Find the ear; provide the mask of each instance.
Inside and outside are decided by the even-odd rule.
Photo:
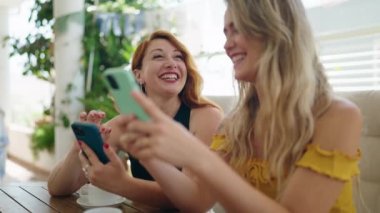
[[[134,69],[133,72],[138,83],[140,84],[144,84],[144,79],[142,77],[142,73],[140,72],[143,72],[139,69]]]

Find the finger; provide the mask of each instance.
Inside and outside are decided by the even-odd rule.
[[[111,133],[112,129],[110,127],[102,126],[101,126],[100,130],[101,134],[103,134],[105,136],[109,135]]]
[[[140,105],[143,109],[153,120],[157,120],[166,119],[167,116],[149,99],[141,92],[136,91],[132,91],[132,93],[131,94],[136,101],[136,102],[140,104]]]
[[[87,119],[88,121],[94,123],[99,124],[100,122],[99,115],[98,117],[98,112],[95,110],[91,110],[88,114]]]
[[[133,132],[127,131],[129,132],[123,133],[120,137],[120,143],[129,143],[133,142],[133,143],[137,140],[143,138],[144,138],[148,135],[141,133],[137,132]]]
[[[87,113],[85,112],[81,112],[79,116],[80,121],[83,122],[87,121]]]
[[[137,139],[134,145],[134,149],[138,150],[139,151],[143,151],[141,150],[145,149],[149,148],[150,144],[153,141],[149,139],[151,138],[145,137],[139,137],[141,138]]]
[[[136,134],[130,133],[125,133],[121,135],[119,141],[119,145],[122,150],[129,152],[131,148],[132,147],[134,142],[136,141],[137,137],[133,136]]]
[[[74,141],[73,144],[73,149],[79,152],[81,148],[80,147],[78,141]]]
[[[91,148],[87,146],[88,145],[83,142],[81,142],[80,145],[81,148],[85,153],[88,159],[88,162],[92,165],[97,165],[101,164],[101,163],[96,155]]]
[[[85,156],[82,150],[78,153],[79,160],[81,164],[81,167],[85,177],[87,178],[85,179],[89,179],[88,174],[89,174],[89,170],[91,166],[91,165],[88,160]]]
[[[143,135],[139,133],[133,133],[129,132],[121,135],[119,141],[119,145],[122,150],[129,152],[134,152],[135,149],[136,151],[136,142],[138,139],[145,138],[146,136],[145,134]]]
[[[105,137],[106,141],[107,141],[112,131],[112,128],[108,127],[105,134],[106,138]]]
[[[120,136],[120,142],[122,142],[126,143],[134,141],[138,138],[143,136],[144,135],[132,132],[128,132],[123,134]]]
[[[95,122],[100,126],[102,121],[105,117],[105,113],[101,111],[96,111],[94,112]]]
[[[89,161],[88,160],[85,156],[82,150],[78,153],[78,155],[81,165],[82,168],[87,167],[85,166],[90,165]]]
[[[123,114],[119,115],[114,119],[114,121],[116,125],[117,126],[121,129],[124,130],[132,120],[136,120],[135,116],[133,115],[121,115]]]
[[[157,126],[158,125],[150,122],[147,122],[136,120],[131,122],[130,123],[127,127],[127,131],[132,133],[146,136],[147,135],[151,135],[156,132]]]
[[[104,143],[103,148],[106,155],[112,164],[112,162],[119,162],[120,160],[118,156],[115,152],[113,148],[107,143]]]
[[[103,140],[104,141],[108,141],[109,137],[110,139],[110,134],[112,130],[110,127],[103,127],[102,125],[101,129],[101,133]]]
[[[102,119],[104,119],[106,115],[105,112],[101,111],[96,111],[99,113],[97,113],[99,118]]]
[[[154,156],[153,151],[150,149],[142,149],[138,151],[137,151],[134,156],[136,158],[140,160],[140,161],[149,160],[153,158],[156,158],[156,156]]]
[[[139,138],[133,141],[134,142],[129,142],[128,147],[129,147],[129,151],[133,156],[137,155],[138,156],[141,154],[139,153],[145,150],[150,149],[151,149],[150,147],[152,140],[149,140],[152,138],[146,137],[139,137]]]

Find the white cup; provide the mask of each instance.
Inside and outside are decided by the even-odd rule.
[[[89,204],[93,205],[97,205],[97,206],[114,204],[115,200],[117,200],[121,198],[119,195],[103,190],[91,184],[89,184],[87,188],[88,190],[87,195]]]
[[[85,211],[85,213],[121,213],[123,212],[119,209],[110,207],[102,207],[98,208],[93,208]]]

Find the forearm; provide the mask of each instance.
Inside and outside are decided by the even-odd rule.
[[[156,160],[152,160],[144,164],[144,165],[159,184],[165,193],[173,203],[176,207],[182,211],[189,212],[204,212],[210,209],[215,202],[208,192],[192,177],[182,172],[173,166],[164,162]],[[195,202],[198,205],[194,205]]]
[[[66,156],[63,161],[59,162],[54,168],[51,172],[48,178],[48,189],[50,194],[54,196],[60,196],[69,195],[76,191],[83,185],[86,183],[86,179],[82,171],[80,162],[78,156],[78,151],[73,148]]]
[[[273,200],[266,196],[256,189],[243,179],[227,164],[215,153],[209,152],[204,153],[203,164],[192,164],[190,169],[201,179],[205,182],[219,203],[224,207],[227,212],[287,212],[286,209]]]

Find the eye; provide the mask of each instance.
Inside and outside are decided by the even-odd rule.
[[[164,57],[160,54],[156,54],[151,57],[154,59],[159,59]]]
[[[239,33],[238,29],[234,26],[236,25],[232,25],[230,30],[232,34],[236,34]]]
[[[239,34],[239,31],[238,30],[233,23],[230,23],[226,28],[225,26],[224,33],[226,38],[227,38],[236,34]]]
[[[184,56],[181,54],[177,54],[179,55],[175,55],[174,58],[178,60],[184,61]]]

